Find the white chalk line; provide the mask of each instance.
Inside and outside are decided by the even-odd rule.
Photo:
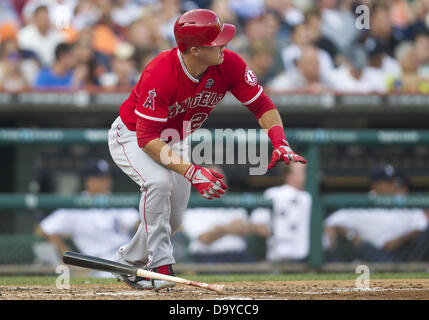
[[[284,293],[306,294],[316,294],[314,295],[320,294],[339,293],[352,292],[356,292],[354,293],[361,292],[363,293],[368,292],[373,292],[394,291],[429,291],[429,288],[389,288],[375,287],[373,288],[340,288],[338,289],[328,288],[328,290],[314,291],[294,292],[286,292]]]

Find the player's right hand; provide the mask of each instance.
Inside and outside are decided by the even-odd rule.
[[[221,180],[224,176],[214,171],[215,170],[208,169],[191,164],[188,168],[184,175],[199,192],[200,192],[201,196],[207,199],[220,198],[220,196],[224,194],[227,187]]]

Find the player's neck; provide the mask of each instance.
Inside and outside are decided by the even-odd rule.
[[[200,79],[209,66],[205,65],[204,65],[195,60],[192,56],[180,53],[186,69],[194,78],[199,79]]]

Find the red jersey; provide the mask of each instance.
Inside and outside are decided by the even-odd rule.
[[[120,117],[129,130],[136,131],[136,122],[138,116],[148,120],[164,123],[162,130],[167,129],[176,129],[180,134],[180,139],[184,138],[201,126],[208,116],[229,90],[242,104],[249,106],[255,102],[263,94],[263,89],[259,84],[256,76],[247,66],[240,56],[228,49],[224,49],[224,59],[221,64],[208,67],[200,79],[194,78],[187,70],[179,50],[174,48],[161,53],[148,64],[127,100],[120,106]]]

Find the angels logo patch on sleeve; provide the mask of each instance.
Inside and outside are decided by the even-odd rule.
[[[252,85],[250,86],[255,86],[257,83],[257,78],[254,72],[248,67],[246,67],[244,75],[244,78],[247,84]]]
[[[146,100],[143,105],[143,107],[148,108],[151,110],[155,110],[155,100],[156,94],[155,89],[151,89],[153,90],[149,90],[148,93],[149,94]]]

